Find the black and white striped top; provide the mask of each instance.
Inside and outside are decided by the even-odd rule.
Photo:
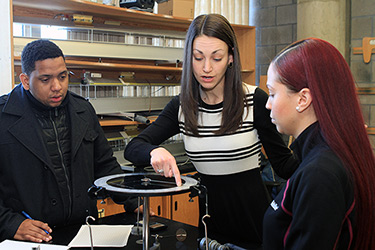
[[[235,133],[222,135],[216,135],[212,132],[217,130],[221,123],[221,116],[222,104],[212,105],[203,104],[199,108],[199,132],[202,137],[195,137],[185,131],[184,122],[183,117],[181,113],[179,96],[174,97],[166,106],[157,119],[128,144],[124,153],[125,158],[131,162],[136,166],[146,166],[150,165],[150,152],[157,147],[163,142],[176,134],[183,133],[185,148],[186,152],[194,164],[198,172],[210,175],[223,175],[233,173],[237,173],[256,168],[260,166],[259,156],[262,144],[265,149],[267,155],[273,167],[280,176],[284,178],[290,177],[294,170],[298,166],[297,162],[292,156],[289,150],[286,146],[281,136],[277,131],[275,125],[271,123],[270,115],[270,111],[265,108],[268,96],[265,92],[257,87],[248,85],[244,85],[246,90],[246,107],[249,111],[245,110],[243,124]]]
[[[223,104],[211,105],[204,104],[199,107],[198,124],[198,129],[199,137],[194,136],[185,131],[184,118],[180,108],[179,113],[179,128],[183,135],[185,149],[188,156],[192,161],[198,172],[211,175],[220,175],[238,173],[258,167],[260,163],[260,159],[261,145],[256,128],[254,126],[254,117],[253,113],[254,101],[254,94],[256,87],[247,85],[247,89],[245,106],[248,110],[244,111],[242,126],[232,133],[221,135],[217,135],[213,132],[219,130],[221,124]]]

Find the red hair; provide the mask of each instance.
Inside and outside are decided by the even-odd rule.
[[[284,84],[290,89],[298,92],[303,88],[309,88],[312,95],[312,104],[323,136],[327,143],[343,162],[353,181],[356,205],[355,249],[375,249],[375,157],[367,133],[359,102],[356,93],[355,83],[349,67],[345,60],[337,49],[329,43],[319,39],[311,38],[295,42],[279,53],[272,62],[280,78],[280,82]]]

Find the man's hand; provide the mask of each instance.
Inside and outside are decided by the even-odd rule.
[[[44,230],[48,231],[51,234],[52,230],[48,225],[47,223],[44,223],[40,221],[28,219],[25,219],[20,225],[15,235],[14,234],[14,239],[19,240],[37,242],[39,243],[45,241],[45,242],[49,242],[52,238],[50,234],[47,234]]]
[[[177,186],[181,186],[181,181],[180,172],[177,166],[175,158],[165,149],[161,147],[160,147],[151,151],[150,156],[151,154],[151,162],[150,162],[156,173],[158,173],[165,176],[166,177],[172,177],[174,176]]]

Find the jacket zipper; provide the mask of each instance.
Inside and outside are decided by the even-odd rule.
[[[58,150],[60,156],[61,162],[64,172],[65,178],[67,182],[68,193],[69,197],[68,216],[67,218],[69,219],[71,215],[71,211],[72,201],[71,192],[70,181],[68,176],[66,167],[64,163],[62,149],[61,151],[61,146],[59,140],[58,133],[55,122],[52,118],[52,113],[50,113],[50,118],[49,116],[51,123],[52,123],[56,138],[56,142]],[[58,111],[57,108],[54,109],[55,117],[59,116],[58,115]]]

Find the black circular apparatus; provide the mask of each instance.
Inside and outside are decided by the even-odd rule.
[[[109,194],[113,192],[117,195],[123,193],[123,194],[139,196],[145,197],[154,196],[160,196],[183,193],[190,191],[190,187],[198,184],[198,181],[191,177],[181,176],[182,184],[180,187],[177,186],[174,178],[168,178],[155,173],[131,173],[127,174],[122,174],[112,175],[104,177],[98,179],[94,182],[95,186],[104,188]]]
[[[94,184],[96,187],[94,193],[99,193],[103,188],[106,193],[112,197],[113,201],[117,203],[122,201],[122,198],[128,196],[139,196],[143,197],[143,226],[142,235],[143,250],[149,250],[149,238],[150,234],[149,225],[149,198],[152,196],[163,196],[190,192],[192,186],[197,186],[198,181],[191,177],[181,176],[182,185],[178,187],[175,183],[175,178],[167,178],[155,173],[130,173],[128,174],[120,174],[107,176],[96,180]],[[184,234],[180,233],[181,240]]]

